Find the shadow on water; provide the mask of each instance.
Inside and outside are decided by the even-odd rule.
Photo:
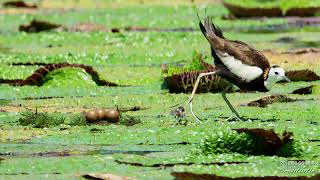
[[[110,145],[109,148],[104,147],[96,148],[88,150],[80,150],[84,148],[82,147],[77,147],[77,148],[65,146],[62,150],[58,151],[53,150],[51,151],[49,150],[41,152],[25,152],[21,150],[21,151],[16,152],[8,150],[7,152],[0,152],[0,159],[3,158],[17,157],[21,158],[32,157],[60,157],[75,156],[79,156],[102,155],[123,154],[127,154],[142,155],[140,156],[146,155],[150,153],[155,153],[166,152],[168,151],[160,150],[145,150],[140,148],[131,150],[126,150],[122,148],[116,149],[115,150],[113,145],[111,150],[110,146],[111,147]],[[55,149],[54,146],[53,149]],[[149,147],[144,147],[147,148]]]

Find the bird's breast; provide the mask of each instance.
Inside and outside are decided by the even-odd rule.
[[[219,58],[220,58],[222,63],[226,66],[229,71],[245,81],[249,82],[261,76],[263,73],[262,69],[256,66],[251,66],[244,63],[241,60],[237,59],[233,56],[232,56],[225,52],[218,52],[217,54]]]

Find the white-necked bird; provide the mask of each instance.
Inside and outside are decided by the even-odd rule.
[[[283,80],[290,81],[285,75],[285,70],[276,65],[271,67],[266,57],[260,52],[240,41],[233,41],[225,38],[220,28],[213,24],[209,16],[205,17],[204,25],[200,19],[199,25],[203,34],[208,41],[211,47],[211,55],[213,56],[216,69],[215,71],[200,74],[197,79],[191,95],[187,104],[189,104],[192,115],[197,119],[198,119],[192,111],[192,101],[200,80],[202,77],[215,74],[220,76],[227,80],[230,84],[222,93],[223,98],[231,110],[236,116],[238,119],[242,119],[226,97],[226,92],[233,84],[244,90],[265,92],[269,91],[276,82]]]

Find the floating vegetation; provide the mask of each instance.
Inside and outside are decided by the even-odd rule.
[[[4,7],[8,7],[23,8],[38,8],[37,5],[33,4],[29,4],[24,2],[25,1],[9,1],[5,2],[1,5]]]
[[[86,123],[85,119],[82,113],[70,115],[59,113],[51,113],[51,114],[44,112],[39,112],[35,111],[35,112],[29,110],[20,114],[22,117],[18,120],[20,125],[25,126],[30,126],[36,128],[41,128],[57,126],[63,124],[65,124],[73,126],[81,125],[85,125]]]
[[[192,56],[192,60],[190,64],[186,66],[180,67],[167,67],[167,73],[164,75],[168,77],[169,76],[186,72],[198,71],[205,70],[213,70],[214,68],[213,66],[205,62],[204,59],[203,55],[199,53],[196,51],[194,51]]]
[[[284,95],[272,95],[270,96],[264,97],[254,101],[248,103],[247,106],[251,106],[264,107],[268,107],[266,106],[275,102],[293,102],[297,100],[295,99],[293,99],[288,97]]]
[[[297,89],[292,92],[292,94],[302,94],[300,95],[309,94],[320,94],[320,85],[313,85],[309,86]]]
[[[50,79],[55,79],[52,77],[46,77],[48,74],[49,76],[52,71],[62,68],[70,67],[73,68],[80,68],[82,69],[91,76],[92,80],[99,86],[118,86],[117,84],[100,79],[99,74],[93,68],[93,67],[81,64],[80,64],[59,63],[55,64],[48,64],[43,67],[42,67],[37,70],[31,75],[25,79],[16,79],[12,80],[4,79],[0,79],[0,84],[8,84],[14,86],[34,85],[41,86],[47,81]]]
[[[21,179],[59,179],[82,178],[81,175],[90,174],[89,178],[110,178],[105,173],[139,179],[175,179],[170,173],[174,171],[204,174],[214,174],[220,177],[249,177],[264,176],[268,179],[286,176],[311,176],[318,172],[317,166],[301,167],[301,170],[310,169],[316,172],[282,173],[289,168],[278,164],[296,160],[315,161],[319,159],[319,132],[320,114],[317,95],[306,96],[313,100],[308,101],[297,98],[298,102],[269,105],[268,111],[262,113],[260,107],[241,107],[244,116],[252,120],[244,122],[230,120],[221,124],[220,120],[228,119],[229,109],[223,108],[225,104],[220,96],[208,93],[196,97],[194,104],[203,118],[212,120],[194,124],[188,110],[184,110],[176,105],[187,100],[187,94],[170,94],[168,89],[160,89],[163,78],[183,73],[214,70],[208,46],[200,33],[195,12],[199,12],[199,16],[204,16],[206,10],[228,35],[232,39],[243,40],[263,51],[271,63],[279,64],[286,69],[311,69],[320,75],[319,63],[320,17],[301,18],[297,17],[273,18],[257,18],[229,20],[220,19],[229,12],[218,1],[199,0],[191,3],[186,1],[166,1],[164,6],[157,1],[146,0],[136,1],[91,1],[85,0],[47,1],[23,0],[27,3],[39,5],[40,9],[14,8],[0,8],[0,25],[0,78],[11,82],[7,84],[0,84],[1,91],[0,110],[0,171],[1,177]],[[287,127],[294,133],[294,139],[282,146],[275,156],[258,156],[230,152],[229,154],[196,154],[191,152],[208,135],[222,131],[231,131],[229,126],[233,128],[260,127],[274,127],[278,130]],[[36,75],[23,87],[10,81],[17,79],[24,80],[38,69],[53,63],[65,63],[92,66],[102,79],[119,84],[129,84],[133,86],[120,86],[113,88],[98,86],[98,81],[82,67],[66,67],[50,71],[46,74]],[[86,122],[83,111],[99,108],[113,108],[119,105],[120,118],[118,122],[112,123],[105,120],[90,123]],[[59,28],[39,33],[16,32],[20,24],[29,24],[33,18],[62,25]],[[237,92],[229,95],[236,103],[249,102],[268,95],[264,93],[252,92],[243,94]],[[273,93],[290,93],[296,88],[319,84],[319,82],[296,82],[285,86],[277,85],[278,89],[274,89]],[[25,107],[38,109],[39,118],[33,110],[29,119],[21,122],[29,125],[20,125],[19,118],[27,118],[21,114]],[[300,157],[292,157],[292,149],[298,151],[301,147],[300,140],[307,145]],[[202,59],[209,63],[199,62],[198,53],[192,54],[194,49],[204,53]],[[234,132],[233,136],[250,137],[255,135]],[[160,64],[165,64],[162,69],[164,73],[160,74]],[[309,49],[293,50],[301,47],[311,47]],[[208,83],[216,83],[211,81],[215,77],[209,77]],[[299,96],[285,94],[294,99]],[[173,104],[176,109],[170,114]],[[193,82],[199,74],[194,74]],[[1,4],[9,0],[0,0]]]
[[[164,81],[167,88],[169,89],[170,93],[179,93],[184,92],[182,93],[187,93],[191,92],[193,88],[197,78],[201,73],[209,72],[211,71],[203,70],[205,71],[200,71],[188,72],[177,74],[169,77],[165,77]],[[211,76],[206,76],[201,79],[198,86],[197,93],[202,92],[220,92],[224,90],[227,86],[228,85],[227,81],[216,75],[209,75]]]
[[[169,68],[167,75],[164,79],[164,86],[169,89],[170,93],[182,93],[180,92],[186,93],[191,92],[193,88],[198,76],[202,73],[213,71],[215,67],[205,62],[201,54],[194,52],[193,59],[191,65],[181,68]],[[196,92],[219,92],[224,90],[228,86],[228,82],[219,76],[216,75],[204,76],[200,81]]]
[[[90,112],[94,112],[93,118],[98,118],[93,120],[88,118],[89,115],[82,113],[77,113],[73,114],[67,113],[67,114],[55,112],[56,113],[38,112],[37,111],[34,112],[30,110],[21,113],[21,117],[18,121],[20,125],[25,126],[30,126],[36,128],[41,128],[58,126],[62,124],[73,126],[79,126],[92,124],[103,125],[109,125],[115,123],[119,125],[132,126],[141,123],[140,119],[135,117],[123,114],[119,118],[112,108],[106,112],[108,117],[100,117],[101,113],[98,113],[98,110],[94,111],[88,111]]]
[[[135,180],[135,178],[122,176],[112,174],[108,173],[107,174],[99,173],[91,173],[87,174],[84,174],[80,176],[85,179],[90,179],[90,180],[94,179],[99,180]]]
[[[320,76],[315,73],[315,72],[308,69],[303,69],[305,70],[298,70],[290,71],[286,72],[286,76],[292,81],[315,81],[320,80]]]
[[[248,155],[270,155],[268,156],[276,155],[286,157],[294,157],[299,156],[303,153],[303,148],[301,142],[293,139],[293,133],[285,131],[283,132],[282,136],[277,135],[273,130],[255,129],[251,129],[243,128],[241,129],[232,129],[235,131],[221,131],[208,136],[201,141],[198,149],[198,153],[206,155],[211,154],[234,153],[238,153]]]
[[[21,31],[29,33],[37,33],[42,31],[46,31],[58,28],[62,26],[62,25],[50,23],[50,22],[33,19],[30,23],[31,24],[27,24],[21,25],[19,27],[19,31]]]

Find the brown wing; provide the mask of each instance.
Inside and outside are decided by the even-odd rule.
[[[258,51],[246,44],[240,41],[235,41],[227,40],[223,35],[221,31],[218,26],[215,26],[211,21],[208,15],[205,19],[204,24],[204,26],[201,21],[200,21],[199,25],[202,32],[209,42],[212,48],[216,51],[227,53],[232,56],[241,61],[242,63],[247,64],[251,66],[255,66],[260,67],[263,71],[265,73],[270,70],[270,65],[267,59],[262,53]]]
[[[264,70],[270,68],[270,65],[267,58],[259,51],[240,41],[234,41],[226,40],[226,48],[224,51],[231,55],[232,55],[237,59],[241,60],[244,63],[253,66],[257,66]]]

